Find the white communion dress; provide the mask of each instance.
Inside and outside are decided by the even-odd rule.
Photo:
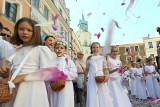
[[[68,58],[66,60],[66,57],[56,57],[58,58],[53,59],[53,66],[54,66],[58,68],[68,76],[66,80],[65,87],[63,89],[58,92],[51,91],[50,93],[51,93],[50,99],[51,107],[74,107],[74,95],[73,84],[72,80],[74,80],[77,76],[77,70],[75,65],[73,61]],[[67,60],[69,61],[66,61]]]
[[[121,78],[119,73],[117,72],[115,72],[111,74],[110,75],[111,78],[108,80],[108,86],[110,91],[113,98],[113,101],[114,107],[132,107],[131,103],[128,97],[126,92],[124,90],[121,84]],[[122,65],[120,60],[116,59],[109,58],[107,61],[108,67],[112,69],[116,69],[118,67]]]
[[[1,107],[49,107],[49,103],[46,89],[45,82],[43,81],[23,81],[16,87],[17,93],[15,94],[15,98],[11,101],[7,103],[3,104],[3,106]],[[12,72],[14,72],[18,67],[22,61],[23,59],[29,51],[30,50],[33,48],[32,52],[28,58],[20,71],[18,75],[24,74],[28,74],[34,72],[35,72],[41,68],[51,67],[51,58],[52,60],[51,52],[48,47],[44,46],[38,46],[34,47],[30,46],[26,46],[19,49],[18,50],[16,53],[16,55],[13,61],[13,68]]]
[[[88,74],[89,72],[89,76],[87,84],[87,96],[86,107],[113,107],[112,98],[109,92],[109,91],[108,87],[106,83],[96,83],[95,78],[96,72],[99,75],[104,75],[103,72],[103,68],[106,68],[106,62],[105,57],[99,55],[97,56],[92,56],[87,62],[87,66],[85,66],[89,69]]]

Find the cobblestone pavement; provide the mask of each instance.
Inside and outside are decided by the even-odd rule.
[[[136,99],[132,96],[129,95],[129,98],[133,106],[134,107],[160,107],[160,100],[157,102],[155,103],[151,103],[147,101],[149,100],[142,100]],[[80,107],[79,103],[77,103],[76,102],[75,107]],[[83,99],[83,107],[85,107],[84,98]]]

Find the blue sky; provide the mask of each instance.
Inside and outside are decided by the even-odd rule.
[[[156,33],[156,27],[160,26],[160,6],[158,7],[160,0],[135,0],[135,1],[132,7],[128,13],[129,19],[125,22],[126,17],[125,13],[126,9],[129,4],[130,0],[125,0],[126,5],[121,6],[121,2],[122,4],[123,0],[73,0],[64,0],[66,1],[66,5],[70,10],[70,15],[71,21],[70,25],[72,29],[73,28],[75,32],[79,30],[77,26],[82,16],[82,11],[88,23],[89,27],[88,25],[89,32],[91,32],[93,36],[92,37],[92,42],[96,41],[101,43],[101,45],[104,45],[104,41],[106,38],[108,23],[111,19],[112,19],[116,20],[121,28],[121,29],[114,27],[114,31],[112,35],[112,44],[125,43],[133,42],[136,38],[139,38],[148,36],[148,33],[152,38]],[[94,35],[94,33],[100,33],[98,32],[102,32],[101,35],[100,39],[97,39]],[[104,27],[105,32],[101,31],[100,27]],[[93,14],[88,17],[87,18],[87,14],[91,12]],[[102,15],[105,11],[106,15]],[[136,17],[140,16],[140,18]]]

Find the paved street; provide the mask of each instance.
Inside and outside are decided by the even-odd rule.
[[[130,100],[133,105],[133,107],[160,107],[160,101],[159,101],[155,103],[150,103],[149,100],[141,101],[143,100],[136,99],[131,96],[129,96]],[[80,107],[79,103],[76,103],[75,107]],[[85,107],[84,100],[83,98],[83,107]]]

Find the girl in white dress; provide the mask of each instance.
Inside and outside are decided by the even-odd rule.
[[[15,94],[15,98],[11,101],[7,103],[4,104],[3,107],[49,107],[49,103],[46,89],[45,82],[43,81],[26,81],[24,80],[26,75],[33,72],[37,72],[40,68],[44,68],[52,66],[51,65],[51,61],[52,55],[51,57],[51,52],[48,47],[44,46],[40,46],[42,45],[40,30],[41,32],[40,27],[34,25],[38,23],[29,18],[20,18],[22,19],[18,20],[16,24],[15,23],[14,33],[11,39],[11,43],[16,45],[18,46],[22,44],[23,45],[21,48],[17,49],[17,51],[12,63],[13,63],[13,67],[12,71],[14,74],[14,72],[18,67],[21,63],[24,58],[30,50],[32,50],[31,53],[25,63],[21,69],[19,73],[13,81],[13,82],[17,87],[16,89],[17,93]]]
[[[135,67],[136,72],[135,76],[136,82],[136,92],[135,97],[139,99],[147,99],[146,85],[145,80],[144,78],[143,80],[144,75],[144,71],[143,68],[140,67],[140,63],[138,61],[136,64],[136,69]]]
[[[65,43],[59,41],[59,42],[56,43],[54,47],[55,52],[57,55],[57,56],[53,61],[53,66],[55,66],[61,70],[62,71],[67,75],[66,84],[65,82],[65,87],[61,90],[58,92],[52,91],[51,94],[50,103],[51,101],[51,107],[74,107],[74,95],[73,84],[72,80],[74,80],[77,76],[77,70],[75,65],[73,61],[68,58],[64,55],[66,51],[67,47]]]
[[[101,75],[105,75],[106,78],[105,78],[104,82],[106,82],[108,79],[109,74],[108,73],[107,68],[106,61],[105,57],[99,55],[100,49],[100,44],[97,42],[93,42],[91,45],[91,53],[93,53],[92,56],[88,57],[87,62],[85,75],[85,79],[84,82],[86,87],[86,81],[88,73],[89,73],[89,75],[87,83],[87,96],[86,107],[113,107],[112,99],[108,89],[108,87],[106,83],[101,83],[97,83],[95,80],[95,76]]]
[[[109,69],[110,77],[108,81],[108,86],[110,91],[113,98],[113,101],[114,107],[132,107],[131,103],[128,97],[126,92],[124,90],[121,84],[121,77],[119,73],[117,72],[119,67],[123,65],[122,64],[120,60],[118,59],[117,58],[118,52],[118,48],[115,46],[114,45],[111,49],[111,57],[108,58],[107,62]]]
[[[127,91],[129,89],[129,85],[130,77],[130,73],[127,66],[126,68],[125,66],[125,71],[123,72],[121,76],[122,80],[122,86],[126,87]]]
[[[129,71],[130,71],[131,75],[131,84],[130,85],[131,95],[135,96],[136,94],[136,81],[135,77],[136,69],[135,71],[136,67],[136,62],[132,62],[132,66]]]
[[[160,98],[160,87],[157,80],[154,76],[156,72],[155,70],[155,66],[151,65],[153,64],[153,58],[152,57],[148,57],[147,60],[147,65],[145,67],[145,72],[147,76],[146,82],[146,86],[148,91],[148,95],[149,93],[148,97],[153,98]]]

